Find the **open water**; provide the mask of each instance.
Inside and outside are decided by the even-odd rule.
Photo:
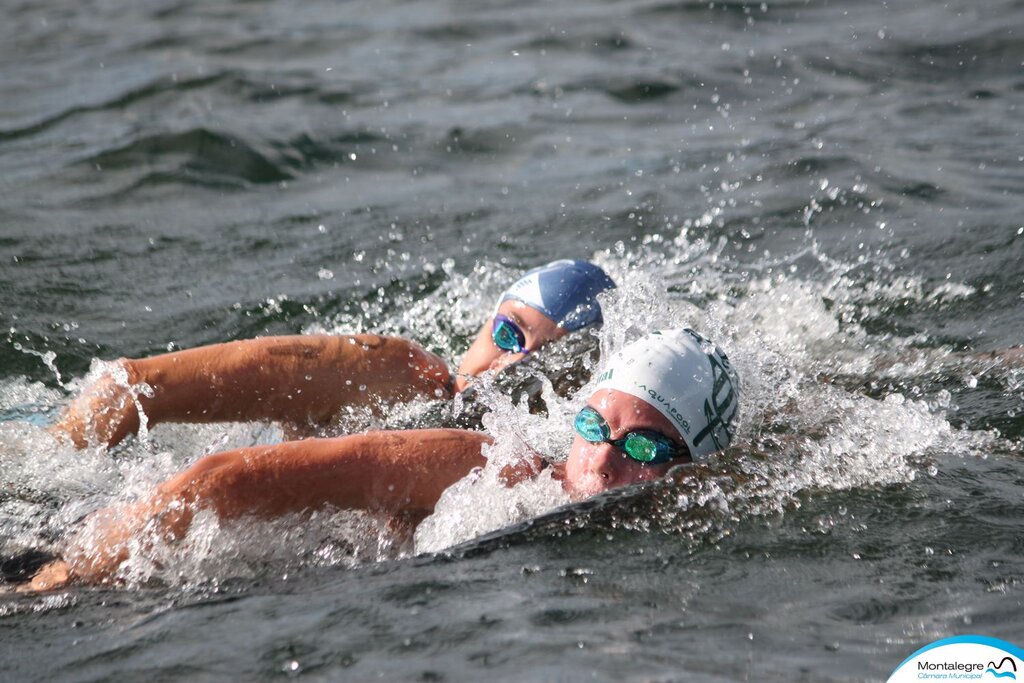
[[[740,369],[746,393],[738,446],[695,477],[569,506],[550,480],[503,490],[488,471],[451,489],[411,544],[399,544],[373,519],[340,513],[267,524],[201,519],[185,542],[130,562],[119,588],[75,588],[35,597],[0,593],[0,678],[6,681],[228,680],[881,681],[912,651],[935,638],[971,632],[1024,642],[1024,362],[989,353],[1022,343],[1024,280],[1024,3],[1017,1],[580,0],[576,2],[78,0],[4,0],[0,33],[0,558],[54,550],[89,510],[137,495],[206,452],[282,438],[275,426],[161,426],[111,452],[69,452],[42,430],[88,373],[92,362],[267,334],[366,330],[407,335],[456,363],[498,293],[522,270],[558,257],[595,258],[619,281],[598,343],[605,354],[651,328],[688,323],[720,342]],[[557,457],[569,449],[568,419],[583,398],[558,396],[542,381],[547,414],[532,414],[494,389],[480,392],[498,459],[515,456],[524,441]],[[346,428],[431,423],[434,408],[416,404],[377,424],[362,414],[346,416]],[[593,368],[568,352],[570,375]],[[541,379],[543,363],[520,371]]]

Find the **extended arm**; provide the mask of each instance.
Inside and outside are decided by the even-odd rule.
[[[443,360],[402,338],[371,335],[304,335],[262,338],[213,345],[141,359],[120,359],[121,378],[108,374],[82,392],[52,429],[60,435],[66,435],[80,448],[92,442],[113,445],[139,429],[139,405],[150,423],[276,420],[298,423],[327,421],[344,406],[378,406],[380,401],[405,401],[419,396],[430,397],[449,396],[449,372]],[[151,396],[134,392],[128,386],[146,384],[152,389]]]
[[[331,439],[311,439],[270,446],[246,448],[208,456],[159,486],[150,496],[138,502],[97,511],[69,546],[64,559],[41,569],[31,583],[32,590],[52,589],[70,580],[97,582],[109,579],[129,556],[129,550],[142,534],[155,534],[168,541],[185,536],[197,509],[211,509],[223,520],[249,515],[267,518],[329,506],[409,514],[417,518],[429,514],[445,489],[485,462],[480,447],[491,440],[481,433],[458,430],[430,429],[388,432],[372,432]]]

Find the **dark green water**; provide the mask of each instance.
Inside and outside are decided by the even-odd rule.
[[[136,495],[204,453],[281,437],[268,426],[162,427],[111,454],[63,450],[39,429],[93,362],[264,334],[369,330],[407,335],[455,362],[499,293],[521,270],[558,257],[595,258],[620,282],[600,342],[607,351],[656,326],[691,324],[718,339],[741,371],[746,391],[740,445],[694,483],[669,484],[565,510],[551,485],[504,491],[485,480],[453,490],[409,547],[395,547],[372,520],[327,514],[305,526],[201,523],[190,539],[126,568],[127,587],[0,599],[0,658],[4,680],[546,680],[879,681],[918,646],[944,636],[975,632],[1022,643],[1024,571],[1024,364],[980,355],[1024,343],[1024,156],[1019,110],[1024,103],[1024,6],[1019,2],[625,2],[523,3],[385,2],[5,2],[0,31],[0,556],[55,546],[88,510]],[[566,453],[573,401],[552,400],[547,420],[490,394],[488,429],[513,451],[515,433],[553,454]],[[429,408],[393,415],[383,426],[430,422]]]

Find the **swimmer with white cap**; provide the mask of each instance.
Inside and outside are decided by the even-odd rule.
[[[702,462],[732,443],[739,407],[739,379],[727,356],[718,348],[690,329],[653,333],[625,347],[606,364],[593,393],[575,419],[576,436],[565,467],[565,485],[570,494],[578,498],[629,483],[659,478],[674,465],[689,462]]]
[[[449,398],[483,372],[500,370],[568,333],[603,321],[597,295],[616,285],[601,268],[585,261],[560,260],[530,271],[503,293],[493,316],[484,325],[453,378],[444,360],[406,339],[368,334],[275,336],[217,344],[140,359],[121,358],[72,402],[51,431],[77,446],[114,445],[140,428],[140,408],[149,427],[168,422],[278,421],[286,425],[290,436],[310,436],[311,428],[326,427],[345,408],[364,407],[379,415],[385,406],[418,398]]]
[[[444,429],[369,432],[331,439],[310,439],[212,454],[165,482],[140,501],[95,512],[82,530],[69,541],[64,560],[55,560],[38,571],[26,588],[32,590],[55,589],[69,582],[116,582],[120,568],[132,553],[146,547],[145,534],[155,534],[166,540],[183,538],[198,510],[209,510],[224,520],[246,516],[272,518],[329,507],[367,510],[394,515],[407,522],[417,523],[430,513],[446,488],[487,462],[480,448],[492,440],[481,432]],[[691,329],[654,333],[622,349],[608,362],[594,390],[575,419],[576,437],[564,466],[556,466],[554,475],[576,501],[609,489],[661,477],[676,465],[703,461],[732,443],[741,397],[738,376],[724,353]],[[536,473],[540,465],[527,455],[524,468],[507,468],[502,474],[508,484]]]

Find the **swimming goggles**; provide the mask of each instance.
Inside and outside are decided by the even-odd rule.
[[[607,443],[622,450],[632,459],[642,464],[656,465],[666,463],[676,458],[684,458],[688,461],[692,460],[686,447],[679,447],[669,438],[657,432],[649,430],[640,430],[628,432],[622,439],[612,440],[610,436],[610,429],[605,419],[593,408],[586,406],[576,415],[574,426],[576,431],[582,438],[591,443]]]
[[[529,354],[526,344],[525,336],[521,328],[510,318],[501,314],[496,314],[493,321],[492,338],[495,345],[500,349],[507,352]]]

